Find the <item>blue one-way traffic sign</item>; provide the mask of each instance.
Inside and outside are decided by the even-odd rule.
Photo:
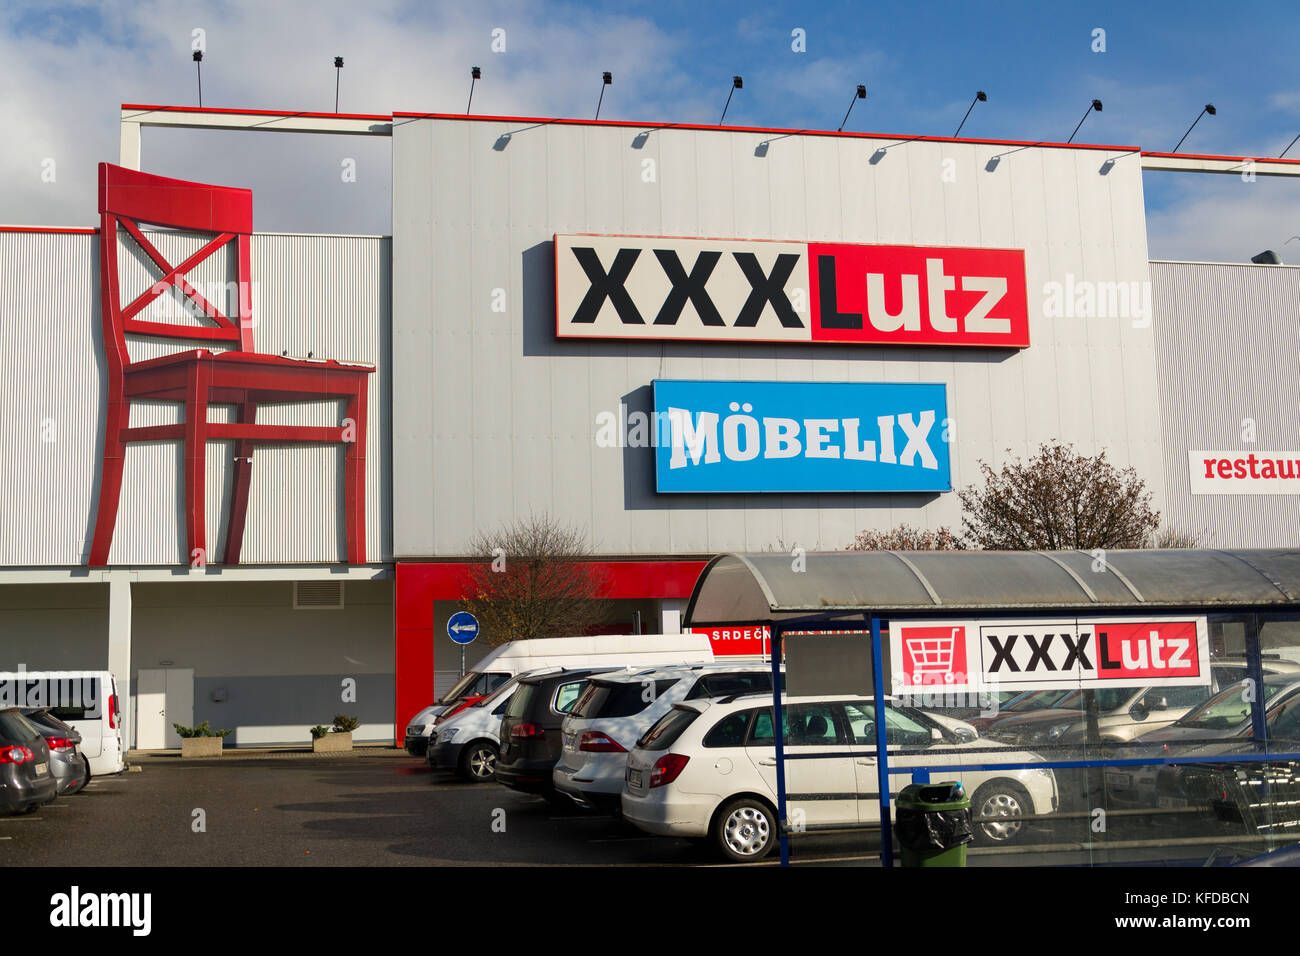
[[[462,611],[452,615],[448,622],[447,629],[449,637],[458,644],[467,644],[471,642],[479,635],[479,623],[475,616],[468,612]]]

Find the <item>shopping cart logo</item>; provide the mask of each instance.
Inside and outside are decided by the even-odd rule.
[[[967,680],[965,626],[942,626],[906,628],[902,630],[903,669],[906,683],[912,686],[922,685],[963,683]]]

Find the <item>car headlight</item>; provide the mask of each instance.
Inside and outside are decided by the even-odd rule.
[[[425,729],[425,725],[411,725],[406,729],[407,736],[423,736]]]
[[[1047,728],[1036,733],[1033,739],[1036,741],[1056,741],[1066,733],[1074,726],[1074,721],[1054,724]]]
[[[439,742],[444,743],[451,742],[456,736],[458,732],[458,728],[452,728],[450,729],[442,730],[437,735]]]

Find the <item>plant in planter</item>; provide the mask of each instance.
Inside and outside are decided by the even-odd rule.
[[[192,727],[187,727],[175,722],[173,726],[182,741],[182,758],[202,757],[218,757],[222,755],[224,737],[232,733],[232,729],[212,731],[207,720]]]
[[[355,717],[340,714],[336,714],[332,725],[329,729],[319,726],[312,728],[313,744],[313,753],[350,751],[352,747],[352,731],[359,727],[359,720]]]

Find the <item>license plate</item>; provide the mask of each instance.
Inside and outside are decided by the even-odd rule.
[[[1111,783],[1117,789],[1122,789],[1126,790],[1131,788],[1132,784],[1132,775],[1125,773],[1115,773],[1110,776]]]
[[[46,775],[48,773],[48,769],[47,765],[43,764],[37,764],[35,770],[38,777]]]
[[[572,751],[576,750],[576,734],[565,734],[563,737],[563,746],[565,750]]]
[[[641,789],[642,785],[642,772],[638,770],[629,770],[629,784],[632,788]]]
[[[1159,808],[1166,809],[1183,809],[1188,806],[1188,802],[1186,798],[1166,796],[1158,796],[1157,803]]]

